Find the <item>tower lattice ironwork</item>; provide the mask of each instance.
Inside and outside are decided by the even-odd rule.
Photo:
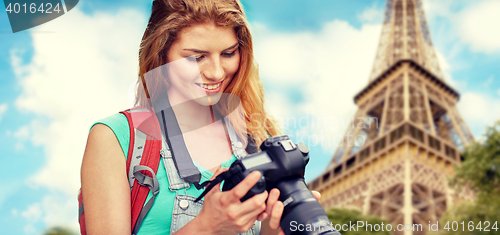
[[[461,163],[460,150],[474,139],[455,106],[459,98],[459,93],[446,84],[440,70],[425,19],[421,0],[388,0],[379,46],[368,85],[353,98],[359,108],[325,171],[317,178],[308,184],[310,188],[319,191],[322,195],[320,202],[325,209],[333,207],[355,207],[367,214],[379,215],[394,225],[399,224],[421,226],[423,231],[395,231],[394,234],[426,234],[429,222],[434,223],[456,200],[471,200],[472,192],[465,191],[458,195],[448,186],[447,178],[453,174],[453,166]]]

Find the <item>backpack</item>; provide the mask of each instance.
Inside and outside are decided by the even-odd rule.
[[[154,112],[148,109],[142,108],[134,108],[119,112],[126,116],[130,129],[130,140],[126,166],[126,171],[131,189],[131,221],[132,235],[136,234],[144,218],[151,208],[155,198],[159,191],[159,184],[156,175],[161,157],[160,153],[162,146],[162,138],[160,126],[156,116]],[[86,235],[85,218],[81,188],[78,195],[79,209],[79,215],[80,231],[82,235]],[[150,190],[153,194],[152,198],[144,205]]]

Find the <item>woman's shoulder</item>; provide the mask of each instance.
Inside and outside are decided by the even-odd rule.
[[[95,129],[96,125],[100,124],[106,126],[113,132],[121,147],[125,157],[129,156],[128,155],[128,150],[130,139],[130,133],[129,124],[126,116],[121,113],[117,113],[101,119],[95,122],[91,127],[91,129]],[[102,132],[107,130],[103,128],[99,128],[98,133]]]
[[[119,112],[116,113],[111,115],[100,119],[95,122],[92,126],[96,125],[97,124],[103,124],[107,126],[111,129],[113,130],[114,129],[127,127],[128,129],[128,122],[126,116]]]

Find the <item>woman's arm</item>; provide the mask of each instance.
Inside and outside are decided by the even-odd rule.
[[[81,171],[81,177],[82,193],[84,204],[85,218],[87,234],[91,235],[98,234],[131,234],[131,213],[130,190],[129,184],[125,173],[126,163],[124,156],[118,141],[112,130],[108,127],[102,124],[96,124],[90,131],[83,159]]]

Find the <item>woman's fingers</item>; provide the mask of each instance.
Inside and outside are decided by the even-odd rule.
[[[260,214],[265,211],[266,207],[266,206],[265,202],[268,197],[268,195],[267,191],[263,191],[265,192],[256,195],[242,203],[240,207],[241,209],[242,214],[245,214],[245,219],[258,218],[259,214]]]
[[[279,198],[280,192],[278,189],[274,188],[269,193],[269,197],[268,195],[266,206],[266,210],[262,213],[259,215],[258,220],[261,221],[262,221],[268,218],[271,213],[274,203],[276,203],[277,202]]]
[[[268,218],[268,214],[266,212],[262,212],[257,218],[258,221],[263,221]]]
[[[280,195],[280,191],[276,188],[273,188],[270,192],[268,198],[267,197],[267,202],[266,213],[269,215],[271,215],[272,210],[273,206],[278,200]]]
[[[237,185],[232,189],[228,191],[221,197],[222,201],[221,202],[225,204],[228,204],[233,203],[238,201],[245,196],[250,189],[258,182],[261,177],[261,173],[259,171],[255,171],[251,173]]]
[[[256,195],[243,202],[240,201],[256,183],[260,180],[262,175],[259,171],[256,171],[251,173],[233,188],[231,190],[222,192],[220,190],[220,184],[216,184],[217,190],[211,190],[205,197],[206,202],[203,207],[202,212],[207,211],[202,215],[207,215],[203,218],[217,217],[222,219],[223,223],[233,230],[236,231],[246,231],[252,226],[257,218],[262,220],[269,217],[271,217],[264,212],[266,209],[266,200],[268,197],[268,191]],[[215,179],[217,175],[223,173],[226,169],[217,169],[217,170],[211,180]]]
[[[313,195],[316,199],[317,200],[319,200],[321,198],[321,194],[317,191],[311,191]]]
[[[269,225],[272,229],[276,229],[280,228],[280,222],[284,207],[283,203],[280,201],[278,201],[273,205],[270,218]]]

